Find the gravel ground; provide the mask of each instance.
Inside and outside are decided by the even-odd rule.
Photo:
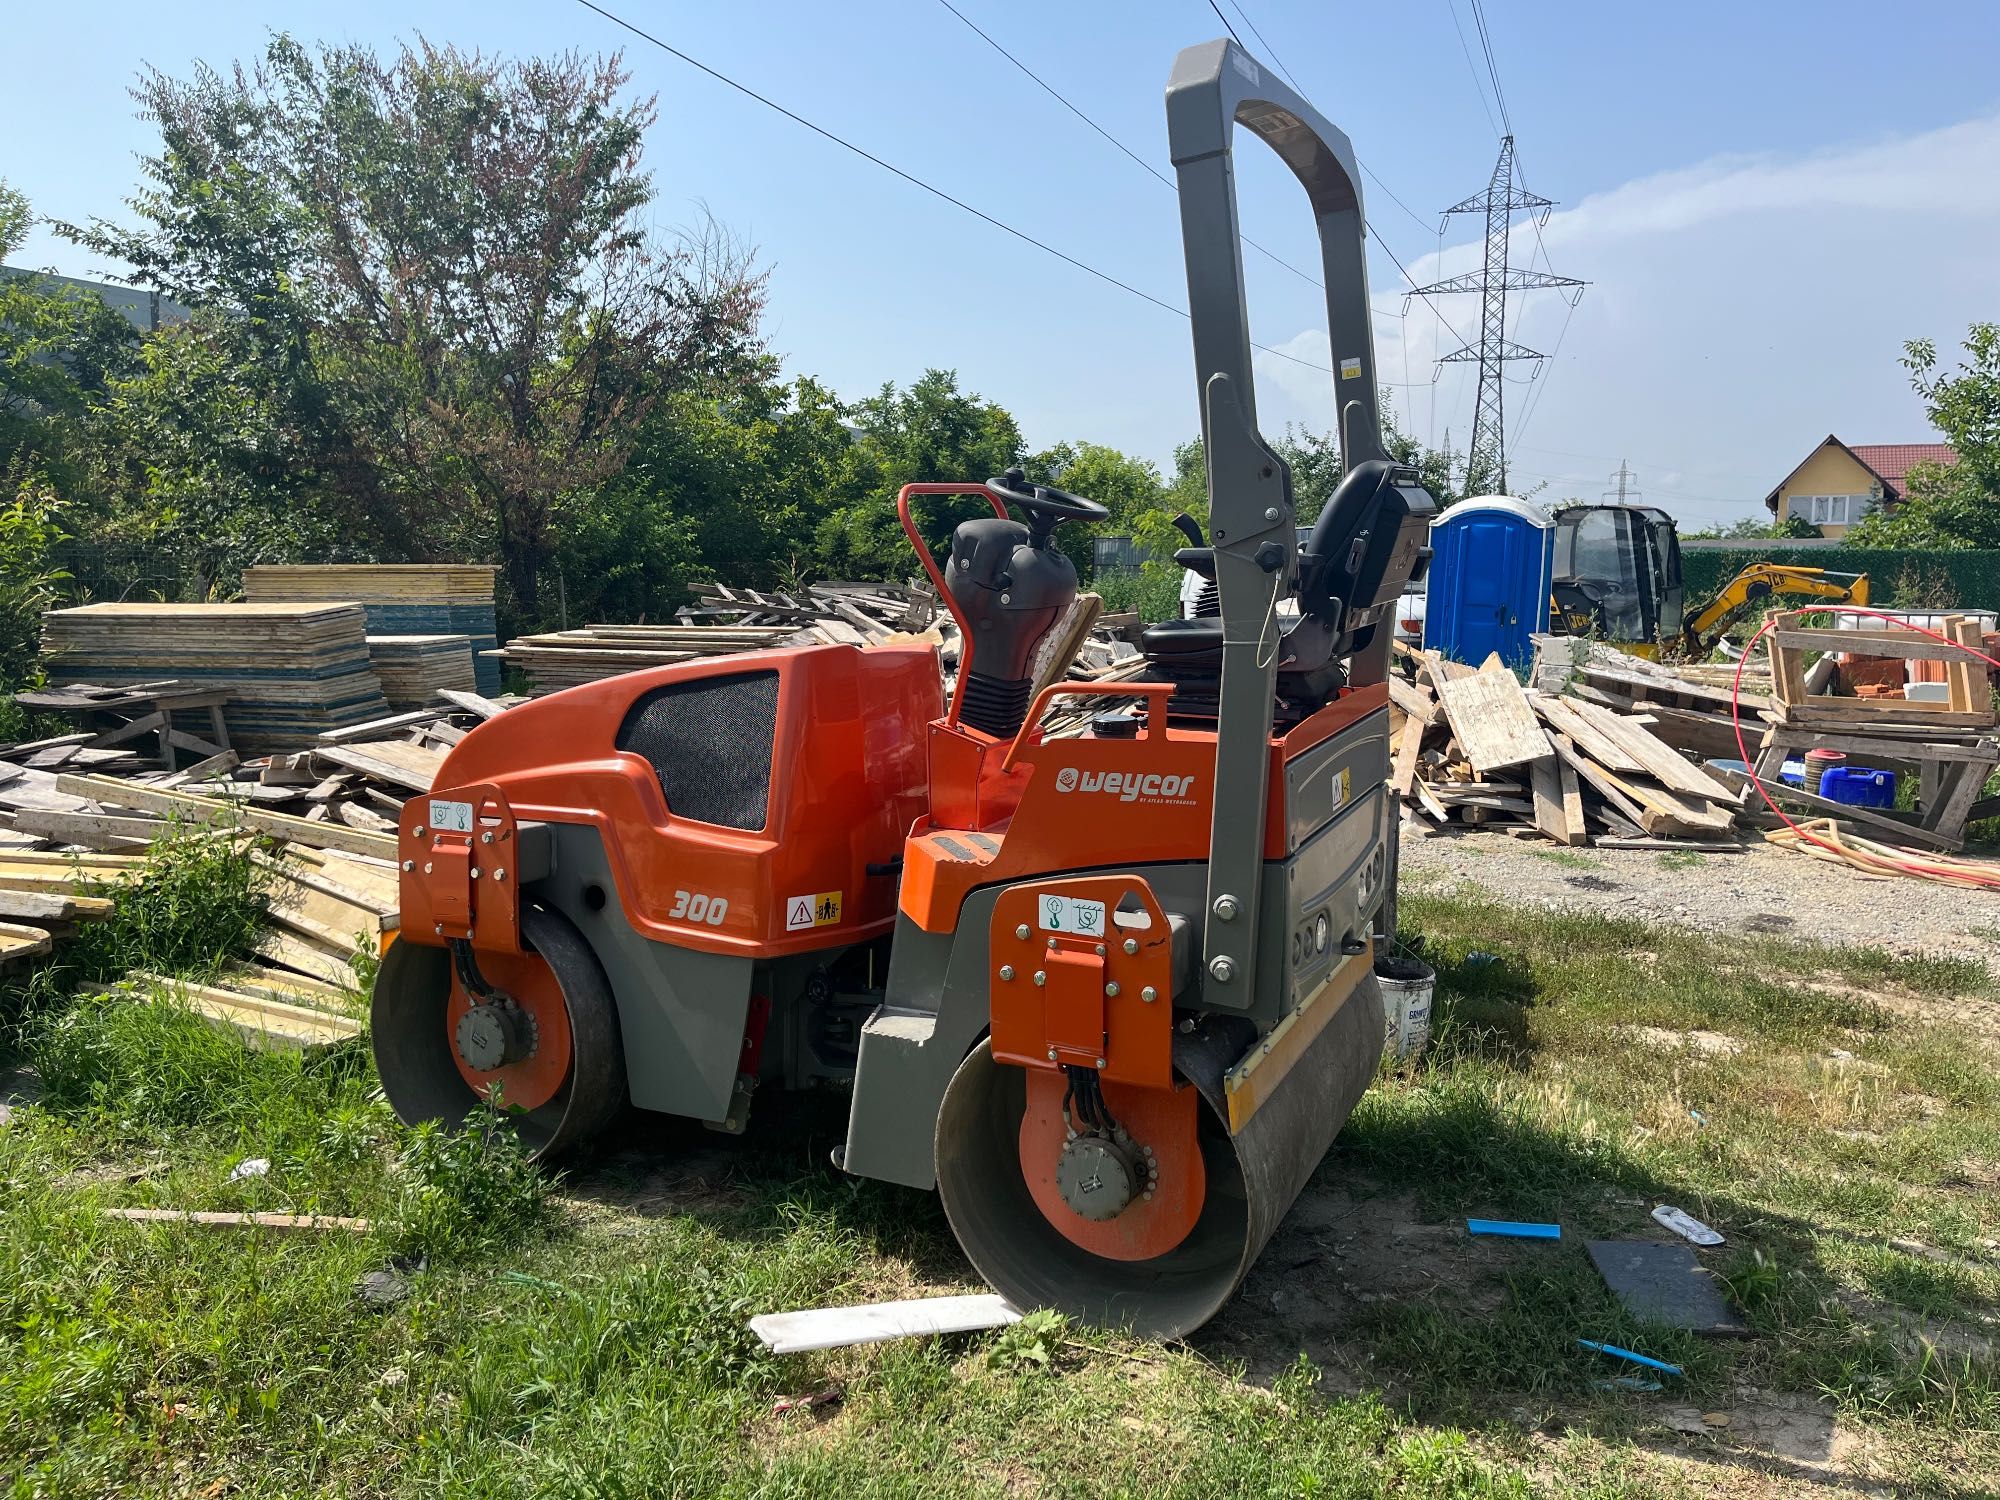
[[[2000,941],[2000,893],[1962,889],[1920,879],[1875,877],[1754,840],[1741,853],[1701,855],[1593,848],[1569,850],[1496,832],[1438,831],[1406,821],[1401,840],[1402,881],[1414,889],[1479,888],[1515,900],[1593,910],[1651,921],[1668,921],[1715,933],[1765,932],[1811,942],[1879,947],[1903,955],[1945,955],[1987,962]]]

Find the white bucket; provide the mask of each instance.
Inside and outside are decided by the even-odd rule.
[[[1374,966],[1385,1015],[1384,1060],[1398,1063],[1416,1056],[1427,1045],[1436,972],[1428,965],[1413,959],[1384,958]]]

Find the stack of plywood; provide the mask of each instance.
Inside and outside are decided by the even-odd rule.
[[[388,708],[369,660],[363,612],[358,604],[222,604],[104,603],[47,612],[43,618],[43,648],[52,682],[110,685],[157,683],[164,678],[229,692],[223,714],[233,745],[247,752],[288,748],[313,741],[320,733],[382,716]]]
[[[436,635],[368,635],[367,642],[369,656],[387,702],[394,708],[418,708],[432,703],[440,689],[470,692],[477,690],[471,638],[465,635],[440,634]]]
[[[1403,715],[1394,747],[1391,781],[1396,792],[1437,823],[1519,825],[1566,845],[1684,840],[1713,845],[1732,838],[1740,794],[1652,733],[1648,723],[1583,698],[1538,692],[1525,686],[1494,656],[1479,670],[1423,652],[1413,681],[1392,677],[1391,699]]]
[[[462,634],[471,637],[477,692],[492,695],[500,690],[499,662],[486,654],[497,647],[494,595],[495,569],[487,565],[452,564],[266,565],[244,570],[244,597],[255,602],[294,601],[354,601],[366,609],[368,632],[385,635]]]

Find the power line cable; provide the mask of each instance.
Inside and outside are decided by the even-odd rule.
[[[1500,126],[1487,102],[1485,84],[1474,61],[1459,20],[1454,0],[1445,0],[1466,61],[1475,81],[1475,92],[1496,136],[1503,133]]]
[[[1485,58],[1489,77],[1492,81],[1494,96],[1500,110],[1502,123],[1510,136],[1514,132],[1498,73],[1489,33],[1484,16],[1482,0],[1468,0]]]
[[[1191,315],[1184,309],[1144,291],[1041,240],[902,169],[695,58],[591,0],[575,0],[582,7],[678,59],[702,73],[912,185],[999,230],[1091,276],[1183,319]],[[1332,368],[1253,341],[1257,349],[1308,368],[1331,374]]]
[[[1364,217],[1364,226],[1388,256],[1403,277],[1410,294],[1418,295],[1441,324],[1464,344],[1466,339],[1444,316],[1441,310],[1419,286],[1389,245],[1385,237]],[[1427,230],[1430,226],[1415,215],[1371,169],[1357,157],[1357,164],[1418,225]],[[1307,103],[1312,103],[1310,98],[1277,56],[1273,48],[1269,52],[1273,64]],[[1209,5],[1239,47],[1243,46],[1241,39],[1216,0],[1208,0]],[[1263,44],[1264,38],[1238,0],[1231,0],[1253,33]]]
[[[1015,67],[1099,135],[1168,189],[1178,192],[1177,184],[1145,160],[1036,73],[1005,47],[975,23],[948,0],[938,0],[941,5]],[[1319,280],[1245,234],[1244,242],[1309,284],[1323,291],[1325,287]]]

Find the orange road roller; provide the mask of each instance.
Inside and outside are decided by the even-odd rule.
[[[743,1130],[761,1087],[850,1080],[851,1112],[839,1169],[938,1193],[968,1260],[1007,1298],[1166,1338],[1195,1329],[1225,1304],[1374,1076],[1384,1030],[1372,959],[1393,927],[1395,868],[1386,689],[1395,602],[1424,565],[1432,496],[1381,445],[1356,161],[1346,138],[1231,41],[1183,52],[1168,87],[1210,499],[1210,533],[1176,555],[1205,581],[1194,613],[1144,631],[1145,680],[1032,689],[1035,655],[1077,594],[1077,574],[1053,540],[1059,525],[1104,520],[1103,506],[1021,477],[907,486],[897,500],[906,533],[963,641],[952,695],[929,645],[821,646],[689,661],[570,689],[521,706],[469,732],[400,820],[401,928],[374,986],[372,1040],[387,1097],[403,1120],[456,1123],[497,1106],[544,1155],[581,1147],[634,1106]],[[1345,478],[1302,531],[1288,469],[1258,432],[1231,154],[1238,126],[1275,150],[1306,192],[1321,245]],[[993,512],[958,525],[942,558],[927,549],[911,509],[933,496],[982,496]],[[1040,727],[1052,701],[1086,699],[1087,731],[1053,738]]]

